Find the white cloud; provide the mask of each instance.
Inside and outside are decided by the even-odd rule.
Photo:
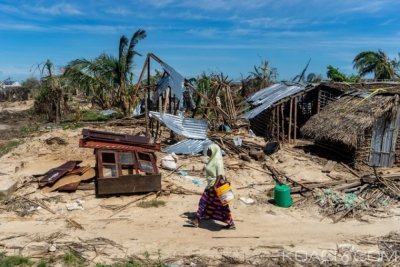
[[[231,50],[252,49],[258,49],[263,48],[266,46],[262,44],[208,44],[203,44],[205,45],[197,44],[161,44],[153,45],[151,44],[147,47],[156,48],[169,48],[186,49],[190,49],[221,50]]]
[[[11,13],[16,14],[20,13],[20,10],[17,8],[13,6],[2,4],[0,4],[0,12],[11,14]]]
[[[370,1],[348,0],[341,0],[336,2],[337,3],[337,7],[341,7],[343,8],[337,10],[339,10],[338,14],[341,11],[345,13],[367,13],[371,14],[380,12],[386,10],[391,10],[389,11],[395,10],[396,6],[398,7],[400,6],[400,2],[396,0],[378,0]]]
[[[27,32],[83,32],[87,32],[101,34],[117,33],[126,31],[132,29],[132,26],[126,25],[100,25],[78,24],[69,24],[54,26],[50,26],[24,23],[10,23],[12,22],[4,23],[0,23],[0,30],[26,31]]]
[[[35,12],[42,14],[46,14],[54,16],[59,15],[82,15],[83,13],[78,8],[73,5],[66,3],[61,3],[51,6],[43,6],[31,7],[29,8]]]
[[[325,40],[318,42],[314,42],[315,45],[327,47],[340,47],[357,48],[361,48],[365,50],[370,49],[376,49],[384,47],[386,48],[393,47],[397,47],[400,42],[400,37],[376,37],[367,37],[351,38],[349,37],[337,38],[333,40]]]
[[[184,1],[176,0],[143,0],[142,2],[150,5],[156,8],[172,7],[180,7],[193,8],[196,10],[205,10],[209,11],[228,10],[253,9],[257,9],[263,7],[267,5],[273,1],[263,0],[254,0],[250,1],[236,0],[188,0]]]
[[[291,28],[297,26],[306,24],[306,21],[303,19],[289,17],[279,18],[265,17],[261,17],[259,18],[255,18],[244,20],[241,22],[247,24],[251,27],[258,27],[270,29],[287,28]]]
[[[172,5],[180,1],[172,0],[143,0],[142,2],[150,5],[156,8],[162,8],[167,6]]]
[[[36,25],[32,24],[14,23],[0,23],[0,29],[6,30],[25,31],[45,31],[46,29],[46,28]]]
[[[125,16],[131,15],[132,13],[131,11],[126,8],[121,7],[117,7],[115,8],[111,8],[106,11],[106,13],[114,15]]]
[[[70,25],[65,25],[59,28],[60,30],[65,31],[74,31],[89,32],[100,33],[98,34],[105,33],[114,33],[128,30],[132,28],[131,26],[123,25],[98,25],[78,24],[72,24]]]
[[[386,26],[391,25],[398,21],[398,19],[390,19],[386,20],[379,25],[381,26]]]

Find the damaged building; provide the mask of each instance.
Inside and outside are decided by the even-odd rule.
[[[352,92],[347,93],[334,102],[325,107],[320,113],[313,116],[302,128],[302,132],[305,136],[313,138],[317,144],[326,148],[336,153],[353,165],[358,169],[362,169],[367,166],[386,167],[399,166],[400,162],[400,143],[398,139],[399,121],[400,117],[399,112],[399,103],[400,85],[387,87],[389,86],[382,87],[375,85],[375,89]]]
[[[258,136],[262,136],[270,140],[286,142],[290,143],[298,138],[300,128],[312,115],[316,114],[325,106],[330,102],[334,101],[337,97],[343,93],[341,89],[336,88],[326,87],[322,84],[314,85],[305,85],[301,83],[287,82],[282,82],[270,86],[255,93],[246,100],[247,104],[250,106],[250,110],[243,114],[241,117],[249,120],[251,130]]]

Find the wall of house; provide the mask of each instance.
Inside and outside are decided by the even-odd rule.
[[[394,166],[396,167],[400,167],[400,133],[399,133],[397,138],[396,149],[395,161]]]
[[[269,138],[267,139],[272,138],[272,129],[273,123],[272,118],[272,114],[271,110],[268,109],[263,112],[256,117],[250,120],[250,127],[253,132],[258,136]]]
[[[355,151],[354,162],[354,166],[357,170],[362,171],[370,171],[371,169],[368,164],[369,164],[369,160],[371,148],[372,133],[372,129],[367,129],[364,134],[364,140],[360,145],[359,143],[359,148]]]

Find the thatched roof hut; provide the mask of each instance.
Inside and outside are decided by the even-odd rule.
[[[396,104],[396,98],[392,96],[391,97],[379,95],[374,97],[366,98],[361,98],[354,96],[345,96],[327,106],[321,113],[310,118],[310,119],[301,129],[303,134],[318,140],[331,140],[343,143],[351,147],[357,148],[360,143],[364,141],[364,134],[365,130],[372,127],[378,118],[380,118],[385,114],[391,112]]]
[[[355,157],[355,161],[366,163],[371,166],[391,166],[394,162],[394,153],[396,149],[397,140],[399,125],[399,91],[393,91],[389,92],[385,91],[363,92],[357,92],[342,96],[336,101],[331,103],[327,106],[319,113],[310,118],[305,125],[301,128],[301,132],[306,136],[313,138],[317,141],[335,147],[343,153],[350,154]],[[374,154],[379,154],[379,157],[388,157],[384,159],[376,159]]]

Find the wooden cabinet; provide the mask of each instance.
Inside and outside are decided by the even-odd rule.
[[[158,170],[154,153],[148,152],[130,151],[112,150],[98,149],[95,151],[96,155],[97,172],[96,189],[96,195],[125,194],[157,191],[161,191],[161,176]]]

